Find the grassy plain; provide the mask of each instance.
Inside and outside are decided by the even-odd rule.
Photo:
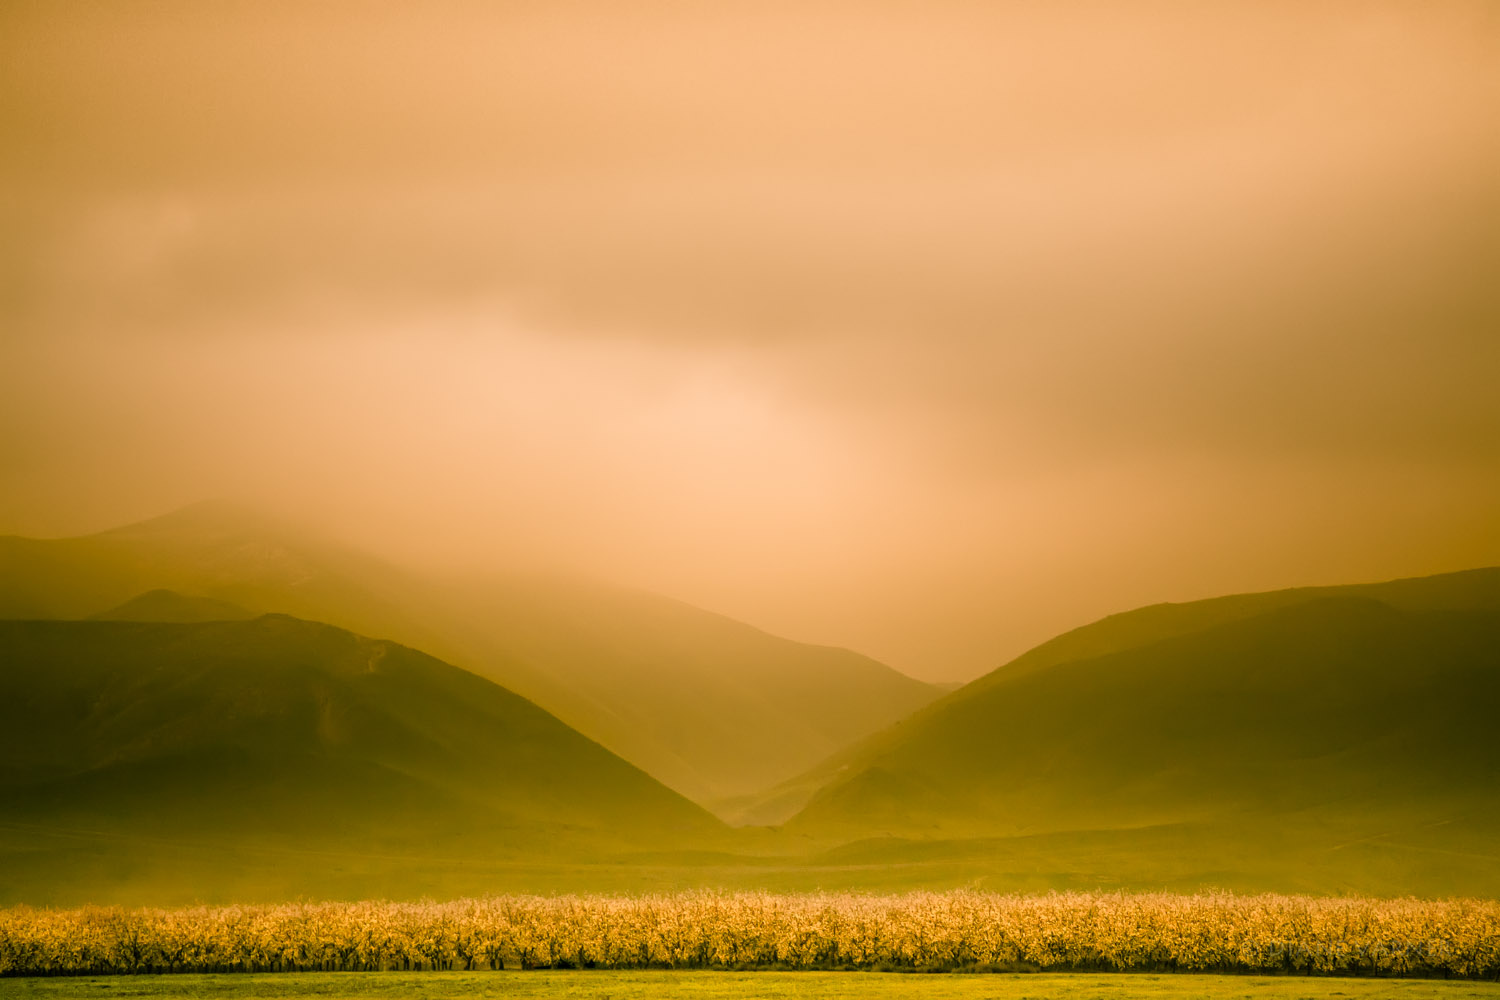
[[[922,974],[793,972],[553,971],[523,972],[242,974],[0,979],[0,1000],[72,1000],[113,997],[230,1000],[276,1000],[298,998],[429,998],[433,1000],[551,1000],[568,997],[632,1000],[681,997],[696,1000],[999,1000],[1295,1000],[1336,997],[1361,1000],[1498,1000],[1500,984],[1486,982],[1286,976],[1270,977],[1169,974]]]

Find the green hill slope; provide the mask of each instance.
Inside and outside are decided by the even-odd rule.
[[[1168,623],[1184,632],[1073,660],[1044,662],[1068,644],[1057,641],[955,693],[810,774],[805,787],[820,785],[786,830],[830,842],[868,840],[843,859],[871,863],[937,850],[937,856],[971,855],[981,840],[992,856],[1019,849],[1037,865],[1090,865],[1104,883],[1184,870],[1226,885],[1403,891],[1493,891],[1500,886],[1500,744],[1493,723],[1500,715],[1500,609],[1495,608],[1495,570],[1383,585],[1211,601]],[[1071,652],[1142,639],[1172,611],[1148,609],[1140,622],[1118,616]]]
[[[972,690],[1045,667],[1142,646],[1171,637],[1187,634],[1283,608],[1328,598],[1345,597],[1375,600],[1401,610],[1500,610],[1500,566],[1368,584],[1294,588],[1276,591],[1232,595],[1190,602],[1156,604],[1116,614],[1055,637],[969,685]]]
[[[1374,601],[1327,598],[1119,653],[1063,664],[985,687],[912,724],[904,737],[816,796],[795,822],[877,825],[885,832],[1012,834],[1195,821],[1238,811],[1397,806],[1401,799],[1472,798],[1500,787],[1500,744],[1490,724],[1500,710],[1500,615],[1490,612],[1401,612]]]
[[[210,851],[223,871],[196,888],[204,895],[258,894],[255,880],[271,878],[285,893],[329,892],[328,872],[362,858],[364,891],[393,884],[413,893],[424,888],[412,857],[553,857],[588,859],[615,853],[713,843],[725,831],[710,815],[534,705],[493,683],[397,644],[282,615],[246,621],[175,624],[123,622],[0,622],[0,793],[7,805],[0,826],[11,855],[1,867],[24,874],[33,903],[38,882],[77,890],[79,869],[131,884],[148,896],[150,878],[186,847]],[[235,852],[270,851],[276,860],[248,866]]]
[[[1426,577],[1345,586],[1296,588],[1280,591],[1234,595],[1180,604],[1157,604],[1113,615],[1055,637],[986,675],[941,698],[893,726],[847,746],[804,773],[741,798],[720,813],[732,820],[774,825],[786,822],[812,800],[821,790],[856,773],[927,726],[939,725],[949,710],[1026,675],[1066,663],[1147,646],[1166,639],[1187,635],[1285,608],[1339,597],[1373,600],[1404,611],[1500,611],[1500,568],[1484,568]]]
[[[850,650],[792,642],[731,619],[651,594],[562,581],[529,580],[474,584],[466,589],[453,588],[429,620],[444,622],[444,632],[465,649],[463,661],[505,663],[503,678],[566,721],[645,768],[669,785],[708,805],[803,771],[811,764],[930,703],[941,692]]]
[[[0,618],[83,618],[117,606],[149,589],[164,588],[229,602],[252,611],[287,613],[405,642],[488,677],[532,700],[681,792],[702,802],[753,791],[805,770],[843,746],[885,727],[938,697],[939,690],[850,651],[791,642],[723,617],[654,595],[568,581],[499,579],[470,581],[428,579],[231,506],[211,502],[101,535],[59,540],[0,538]]]

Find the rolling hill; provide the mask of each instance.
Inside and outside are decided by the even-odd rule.
[[[514,690],[682,793],[702,803],[751,792],[806,770],[840,748],[889,725],[938,697],[941,691],[851,651],[797,643],[658,595],[574,581],[496,577],[478,580],[430,579],[320,539],[294,527],[227,504],[203,503],[160,518],[92,536],[52,540],[0,537],[0,618],[73,619],[98,615],[155,588],[232,604],[254,613],[277,612],[325,622],[421,648]]]
[[[1059,665],[989,686],[908,725],[905,736],[817,795],[793,822],[875,825],[883,832],[1026,834],[1060,829],[1137,826],[1202,819],[1227,813],[1441,797],[1467,798],[1500,786],[1500,745],[1487,722],[1500,707],[1500,616],[1494,613],[1400,612],[1374,601],[1328,598],[1118,653]]]
[[[0,623],[8,690],[0,691],[0,898],[27,901],[273,899],[305,894],[404,896],[510,890],[646,890],[696,885],[785,888],[1174,888],[1443,895],[1500,893],[1500,646],[1500,568],[1349,587],[1307,588],[1137,609],[1068,632],[870,735],[872,717],[900,718],[904,689],[856,654],[801,645],[660,597],[563,580],[429,580],[244,513],[208,505],[102,536],[54,541],[0,539],[0,613],[53,619]],[[769,773],[772,792],[719,802],[721,814],[777,827],[732,831],[569,726],[586,719],[610,751],[626,746],[705,798]],[[518,695],[411,649],[280,614],[243,619],[272,607],[430,645],[444,659],[517,680]],[[843,738],[849,744],[798,774],[792,763]],[[553,716],[520,695],[543,691]]]
[[[1398,610],[1471,612],[1500,611],[1500,568],[1483,568],[1427,577],[1327,587],[1310,587],[1226,596],[1179,604],[1164,603],[1115,614],[1059,635],[927,706],[894,726],[848,746],[802,774],[738,799],[732,819],[776,826],[795,816],[819,791],[855,773],[926,726],[955,705],[983,697],[985,692],[1055,666],[1143,647],[1168,639],[1247,619],[1276,610],[1336,597],[1374,600]]]
[[[215,862],[191,887],[197,897],[236,898],[337,892],[347,883],[355,894],[431,891],[428,860],[584,859],[717,843],[727,831],[711,815],[513,692],[407,647],[284,615],[182,624],[108,621],[0,621],[0,794],[7,805],[0,821],[0,896],[21,891],[5,883],[25,881],[31,903],[65,892],[105,899],[114,883],[129,885],[139,898],[150,898],[154,884],[171,880],[176,858],[196,851]]]
[[[1494,567],[1366,584],[1297,588],[1226,596],[1183,603],[1166,603],[1151,605],[1110,616],[1055,637],[972,683],[983,686],[1054,665],[1132,648],[1248,618],[1274,610],[1328,598],[1347,597],[1374,600],[1400,610],[1416,611],[1435,610],[1455,611],[1500,610],[1500,568]]]
[[[1500,571],[1488,570],[1379,585],[1284,592],[1146,609],[1105,620],[1046,644],[834,759],[802,780],[811,797],[785,828],[832,842],[865,840],[865,850],[895,856],[918,842],[946,843],[959,854],[981,841],[1090,844],[1096,854],[1135,844],[1127,869],[1150,871],[1141,857],[1197,858],[1203,875],[1238,884],[1309,885],[1373,889],[1428,886],[1500,885],[1500,747],[1492,722],[1500,713]]]
[[[90,620],[155,622],[173,622],[177,623],[244,620],[258,616],[230,602],[201,597],[192,597],[165,589],[156,589],[137,596],[114,608],[89,616]]]

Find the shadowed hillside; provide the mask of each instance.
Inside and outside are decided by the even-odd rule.
[[[267,867],[297,893],[330,891],[328,873],[376,857],[372,885],[401,884],[402,856],[594,858],[612,852],[711,843],[724,831],[710,815],[519,696],[414,650],[321,624],[275,615],[249,621],[182,624],[119,622],[0,622],[0,777],[9,868],[25,864],[29,881],[51,865],[76,897],[79,867],[104,855],[122,862],[102,879],[150,883],[134,868],[159,866],[182,848],[211,849],[225,871],[199,887],[206,894],[244,879],[239,851],[270,850],[279,858]],[[27,834],[51,837],[28,847]]]
[[[702,802],[747,793],[805,770],[841,747],[889,725],[939,696],[939,690],[850,651],[793,642],[673,600],[639,592],[557,580],[438,581],[421,577],[367,556],[329,544],[290,526],[220,503],[205,503],[153,520],[93,536],[58,540],[0,538],[0,617],[84,619],[159,587],[231,603],[253,612],[282,612],[401,641],[482,674],[520,693],[676,789]]]
[[[1092,840],[1108,851],[1133,842],[1137,853],[1202,859],[1230,877],[1247,870],[1280,871],[1285,885],[1296,885],[1310,866],[1339,870],[1338,852],[1351,861],[1347,877],[1431,886],[1495,885],[1500,877],[1500,747],[1492,723],[1500,714],[1500,612],[1485,606],[1492,572],[1368,589],[1399,595],[1400,608],[1371,598],[1314,594],[1306,601],[1265,601],[1270,610],[1110,653],[991,674],[847,755],[840,771],[790,822],[788,829],[836,840],[893,836],[884,853],[899,853],[912,838],[956,843],[976,838],[1038,838],[1061,845]],[[1471,610],[1439,610],[1448,602]]]
[[[1437,575],[1367,584],[1293,588],[1284,590],[1232,595],[1190,602],[1151,605],[1110,616],[1055,637],[969,685],[972,690],[1053,665],[1143,646],[1157,641],[1248,618],[1281,608],[1337,597],[1361,598],[1380,602],[1396,609],[1413,611],[1436,610],[1459,611],[1500,610],[1500,568],[1490,567]]]
[[[1187,603],[1153,605],[1113,615],[1058,636],[937,701],[894,726],[842,750],[801,775],[737,801],[730,818],[762,824],[781,824],[801,810],[820,790],[854,774],[920,732],[944,727],[956,707],[980,700],[993,689],[1006,687],[1024,676],[1064,664],[1153,645],[1158,642],[1253,618],[1276,610],[1339,597],[1377,601],[1393,609],[1411,611],[1500,612],[1500,568],[1485,568],[1440,575],[1370,584],[1306,588],[1228,596]]]

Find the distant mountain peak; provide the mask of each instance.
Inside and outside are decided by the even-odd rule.
[[[559,715],[564,722],[646,769],[680,792],[702,799],[747,793],[800,772],[848,742],[889,725],[937,696],[938,690],[852,651],[792,642],[730,618],[643,591],[565,579],[427,577],[237,501],[209,500],[99,535],[64,540],[15,540],[0,552],[0,618],[79,619],[116,607],[155,587],[222,600],[256,612],[279,611],[399,641],[476,670]]]
[[[92,620],[180,623],[245,620],[255,617],[255,613],[231,602],[206,597],[185,595],[173,590],[159,588],[145,592],[109,610],[90,616]]]
[[[199,501],[166,513],[101,532],[102,537],[129,538],[145,538],[179,536],[203,538],[251,533],[285,537],[298,537],[306,534],[306,530],[265,510],[228,498],[212,498]]]

